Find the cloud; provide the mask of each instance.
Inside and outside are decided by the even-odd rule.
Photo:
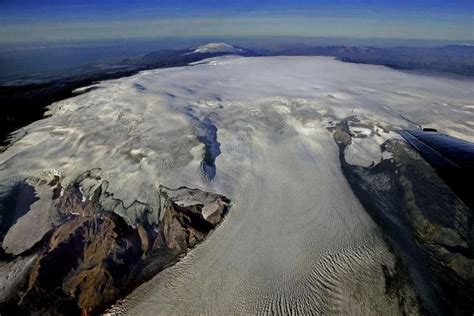
[[[375,12],[370,14],[360,12],[356,14],[335,15],[322,11],[318,13],[302,15],[294,12],[284,13],[273,12],[269,13],[262,12],[247,15],[219,16],[151,18],[145,19],[121,19],[98,21],[81,21],[46,23],[24,23],[3,25],[0,29],[0,40],[5,43],[41,41],[84,40],[170,36],[280,36],[335,36],[375,38],[404,38],[427,39],[474,40],[474,29],[465,26],[473,23],[471,16],[430,14],[426,16],[410,14],[390,13],[379,14]]]

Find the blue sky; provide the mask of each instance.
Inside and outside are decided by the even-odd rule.
[[[240,0],[228,1],[204,0],[120,1],[49,0],[24,0],[20,1],[0,0],[0,42],[7,43],[21,42],[79,40],[173,36],[201,37],[206,36],[294,36],[374,38],[382,38],[474,40],[474,0],[356,0],[348,1],[326,0],[318,1],[262,0],[258,1]]]

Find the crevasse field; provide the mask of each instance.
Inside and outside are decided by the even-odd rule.
[[[233,202],[228,218],[208,238],[180,261],[137,289],[110,310],[138,315],[173,314],[304,313],[309,310],[319,313],[377,314],[397,308],[398,302],[385,294],[382,265],[393,267],[395,260],[378,229],[352,192],[341,171],[337,146],[328,128],[350,116],[356,116],[374,128],[354,127],[351,132],[368,136],[355,139],[344,153],[347,161],[353,165],[368,166],[392,157],[380,150],[380,144],[390,138],[398,137],[397,129],[431,126],[460,138],[474,141],[474,94],[472,82],[404,73],[383,67],[345,63],[324,57],[241,57],[227,56],[207,60],[185,67],[145,71],[133,76],[97,84],[97,89],[51,105],[48,117],[24,128],[16,134],[17,141],[0,155],[0,178],[6,182],[25,177],[41,177],[46,173],[60,173],[69,181],[89,169],[100,168],[104,179],[109,181],[108,191],[129,206],[135,201],[157,205],[157,186],[162,185],[173,188],[186,186],[227,195]],[[11,253],[20,253],[39,240],[50,227],[51,221],[41,211],[49,197],[39,199],[5,236],[3,247]],[[133,221],[136,213],[125,214]]]

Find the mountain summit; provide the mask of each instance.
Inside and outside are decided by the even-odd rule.
[[[209,43],[195,48],[192,53],[235,53],[237,54],[242,53],[246,50],[245,49],[238,47],[225,43]]]

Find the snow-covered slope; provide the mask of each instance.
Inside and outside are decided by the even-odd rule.
[[[193,53],[236,53],[236,54],[244,52],[244,49],[230,45],[231,44],[221,43],[207,43],[209,44],[202,45],[198,47],[193,50]]]

